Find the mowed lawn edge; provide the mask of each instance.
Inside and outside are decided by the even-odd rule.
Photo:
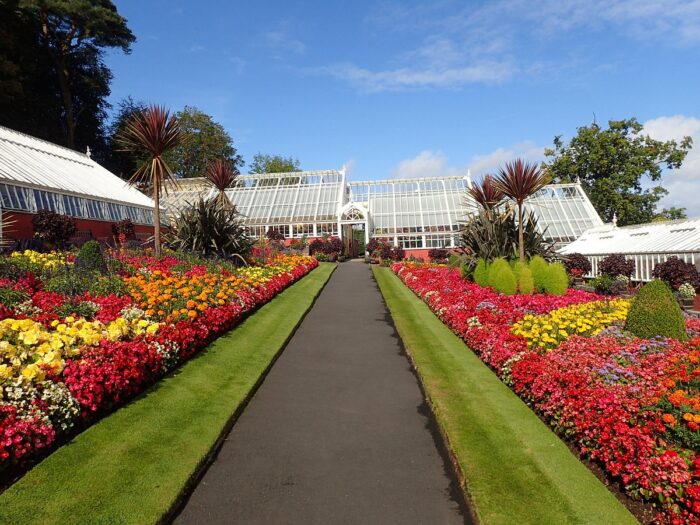
[[[234,416],[247,401],[312,306],[336,267],[330,263],[321,263],[317,268],[281,293],[172,374],[160,381],[130,403],[91,427],[57,450],[0,495],[0,524],[154,524],[168,516]]]
[[[427,398],[466,486],[465,491],[479,522],[484,525],[517,524],[633,524],[638,522],[593,473],[573,455],[566,445],[453,333],[430,310],[389,268],[374,267],[373,272],[398,332],[420,379]]]

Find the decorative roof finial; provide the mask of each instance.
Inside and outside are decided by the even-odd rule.
[[[613,227],[617,227],[617,216],[615,211],[612,219]]]
[[[579,186],[581,183],[581,181],[580,176],[577,176],[576,178],[576,182]]]
[[[86,146],[86,156],[90,158],[91,158],[91,151],[89,146]]]

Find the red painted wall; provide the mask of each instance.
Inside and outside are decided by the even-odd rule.
[[[28,239],[33,237],[32,214],[23,212],[8,212],[3,212],[3,216],[6,221],[13,221],[13,224],[4,229],[3,234],[4,238],[17,239]],[[108,240],[113,237],[112,226],[113,222],[105,221],[82,219],[76,218],[75,220],[78,232],[90,232],[95,239],[100,240]],[[153,231],[153,227],[144,225],[135,225],[135,233],[142,234],[152,235]]]

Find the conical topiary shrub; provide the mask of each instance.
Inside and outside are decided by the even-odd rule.
[[[491,263],[488,270],[488,284],[498,292],[507,295],[513,295],[516,293],[517,283],[513,272],[508,262],[504,259],[498,258]]]
[[[544,277],[543,288],[545,292],[554,295],[560,296],[566,293],[568,286],[568,276],[564,267],[561,263],[557,262],[548,264],[544,273]]]
[[[483,287],[488,286],[489,264],[481,257],[478,261],[473,273],[473,278],[476,283]]]
[[[518,261],[517,260],[513,266],[513,270],[517,281],[518,289],[518,293],[523,294],[532,294],[534,291],[534,282],[531,270],[529,268],[525,263]]]
[[[685,320],[680,307],[667,284],[659,280],[654,280],[641,288],[634,299],[629,312],[625,328],[635,336],[646,339],[659,336],[682,340],[687,340],[687,333],[685,327]]]
[[[529,267],[532,273],[535,289],[540,292],[544,291],[544,287],[546,279],[547,274],[548,264],[543,257],[539,256],[535,256],[530,260]]]

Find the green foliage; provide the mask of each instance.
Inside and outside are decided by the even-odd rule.
[[[0,304],[5,306],[9,308],[13,308],[19,304],[29,299],[28,295],[22,291],[6,287],[0,287]]]
[[[652,222],[664,222],[674,220],[687,219],[686,208],[669,207],[671,208],[664,208],[653,217]]]
[[[214,121],[211,116],[194,107],[187,106],[176,114],[181,130],[182,142],[166,154],[165,158],[174,173],[184,178],[199,177],[204,176],[207,168],[211,163],[219,159],[227,160],[233,168],[237,169],[243,165],[243,160],[233,145],[233,141],[222,125]]]
[[[195,204],[185,208],[175,221],[173,233],[170,240],[171,245],[178,250],[186,251],[206,257],[217,256],[226,258],[238,255],[242,256],[250,252],[251,244],[247,237],[243,223],[235,206],[221,206],[200,198]]]
[[[89,284],[87,291],[92,295],[99,296],[113,294],[121,296],[126,294],[127,290],[126,286],[123,280],[116,275],[102,275],[96,274]]]
[[[687,340],[684,316],[669,286],[661,280],[653,280],[640,289],[634,299],[629,312],[625,328],[635,336],[646,339],[654,337],[667,337],[679,340]]]
[[[517,290],[517,281],[509,263],[505,259],[499,258],[490,263],[488,274],[488,284],[498,292],[507,295],[514,295]]]
[[[518,288],[518,292],[521,294],[532,294],[534,291],[534,282],[532,273],[527,264],[520,261],[515,261],[513,265],[513,271],[516,277]]]
[[[555,262],[547,265],[544,275],[544,279],[543,288],[545,292],[554,295],[560,296],[566,293],[568,286],[568,276],[565,267],[559,262]]]
[[[93,271],[104,272],[106,269],[106,262],[100,245],[97,241],[91,240],[84,244],[79,251],[74,264],[79,268],[89,271]]]
[[[250,166],[249,172],[258,174],[267,173],[284,173],[301,171],[299,160],[293,157],[285,157],[281,155],[274,155],[258,153],[254,155],[254,156]]]
[[[88,320],[93,319],[99,309],[98,305],[90,301],[83,301],[77,302],[67,301],[54,310],[56,314],[63,318],[67,317],[71,315],[82,317]]]
[[[547,273],[548,265],[544,258],[539,256],[535,256],[530,260],[529,265],[532,275],[535,289],[540,292],[544,291],[547,278]]]
[[[460,246],[476,257],[480,257],[490,261],[499,257],[510,259],[519,255],[518,240],[518,228],[514,210],[508,209],[501,213],[482,211],[470,217],[463,225],[460,235]],[[544,238],[544,232],[539,232],[537,216],[532,212],[525,216],[523,227],[524,249],[527,256],[541,255],[550,258],[554,253],[553,244]]]
[[[552,159],[545,165],[557,182],[571,182],[580,179],[587,194],[604,221],[611,222],[615,213],[621,226],[648,222],[655,218],[657,202],[668,192],[659,185],[645,190],[642,184],[646,177],[655,182],[660,181],[663,170],[680,168],[692,144],[691,137],[685,137],[679,142],[674,140],[664,141],[654,140],[644,133],[643,126],[634,118],[609,122],[606,130],[595,124],[581,127],[569,143],[564,143],[560,135],[554,138],[554,148],[545,150],[545,154]]]
[[[473,278],[474,282],[483,287],[488,286],[489,282],[489,266],[488,262],[484,258],[480,258],[477,263],[473,272]]]
[[[459,254],[451,253],[448,258],[448,267],[453,268],[461,267],[462,263],[462,258],[458,255]]]

